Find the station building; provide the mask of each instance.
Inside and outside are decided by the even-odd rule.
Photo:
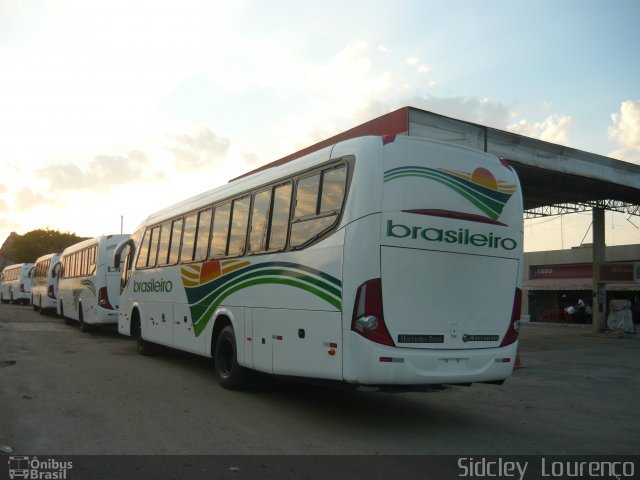
[[[535,252],[528,252],[524,254],[522,319],[526,321],[539,322],[576,322],[576,318],[566,314],[565,309],[570,306],[576,307],[580,299],[592,309],[596,301],[593,291],[593,256],[591,243],[571,249]],[[601,267],[600,278],[605,285],[606,296],[605,305],[615,299],[626,299],[631,300],[634,323],[640,323],[640,282],[634,280],[634,265],[640,265],[640,243],[631,245],[608,246],[605,253],[606,263]],[[583,321],[590,324],[591,318],[588,314]]]

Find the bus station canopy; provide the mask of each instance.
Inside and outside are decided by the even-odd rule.
[[[607,282],[600,278],[600,270],[605,261],[605,210],[640,216],[640,166],[584,151],[441,115],[412,107],[405,107],[374,119],[271,163],[265,165],[245,175],[276,166],[346,139],[369,135],[407,135],[444,141],[487,152],[507,161],[518,174],[522,188],[525,218],[556,215],[591,210],[593,219],[593,239],[592,254],[594,267],[591,282],[594,300],[593,319],[593,331],[598,332],[604,330]]]
[[[501,130],[448,117],[412,107],[404,107],[395,111],[362,124],[274,162],[264,165],[248,174],[278,165],[346,139],[367,135],[408,135],[444,141],[488,152],[508,161],[518,173],[523,191],[525,217],[547,216],[601,208],[640,216],[640,165],[630,163],[572,148],[535,139]]]

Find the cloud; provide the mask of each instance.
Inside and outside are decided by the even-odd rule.
[[[427,73],[431,72],[431,68],[428,64],[422,63],[420,59],[416,57],[410,57],[405,60],[406,63],[411,66],[416,67],[418,73],[424,74]]]
[[[626,149],[620,149],[612,152],[608,154],[608,156],[616,159],[640,165],[640,148],[630,148]]]
[[[609,154],[612,157],[634,163],[640,164],[640,101],[627,100],[621,104],[620,114],[614,113],[610,116],[614,125],[608,128],[609,139],[617,142],[621,148]]]
[[[61,190],[82,188],[84,185],[84,180],[85,174],[76,164],[67,163],[61,164],[53,164],[39,170],[38,172],[40,176],[48,180],[53,190],[61,189]]]
[[[441,97],[430,96],[426,97],[415,97],[406,99],[406,105],[410,105],[440,114],[466,121],[501,129],[505,128],[513,114],[513,108],[500,102],[474,97]]]
[[[229,139],[218,137],[208,126],[203,126],[195,134],[180,134],[171,136],[176,144],[167,148],[174,156],[178,170],[198,170],[212,166],[216,160],[224,159],[229,151],[230,143]]]
[[[126,154],[113,156],[105,155],[97,155],[84,169],[72,163],[53,164],[39,170],[39,175],[50,182],[51,189],[69,190],[86,189],[109,190],[112,186],[129,183],[142,182],[146,180],[162,178],[163,174],[152,169],[151,163],[144,152],[133,150]]]
[[[557,114],[552,114],[541,122],[531,123],[527,120],[520,120],[517,124],[508,125],[507,130],[514,133],[554,143],[567,145],[568,141],[568,131],[572,121],[571,117]]]
[[[636,148],[640,147],[640,101],[629,101],[622,102],[621,107],[620,114],[614,113],[610,116],[614,124],[613,127],[609,127],[609,138],[618,141],[623,148]]]
[[[41,193],[34,192],[34,191],[28,188],[23,188],[15,195],[14,200],[14,204],[18,211],[24,211],[29,210],[40,204],[48,203],[49,198]]]

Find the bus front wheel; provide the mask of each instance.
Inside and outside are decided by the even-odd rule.
[[[135,310],[132,321],[131,330],[131,336],[135,338],[137,343],[137,349],[140,354],[146,356],[155,355],[159,353],[159,347],[155,344],[145,340],[142,338],[141,329],[141,325],[139,317],[139,313]]]
[[[246,386],[249,372],[237,362],[237,345],[234,331],[232,325],[227,325],[222,329],[217,340],[214,355],[214,366],[217,379],[221,386],[226,389],[239,389]]]

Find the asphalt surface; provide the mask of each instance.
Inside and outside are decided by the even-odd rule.
[[[209,360],[175,351],[148,358],[137,353],[135,341],[118,335],[115,328],[103,328],[88,334],[54,316],[43,316],[24,306],[0,305],[0,444],[10,455],[101,455],[105,454],[166,455],[527,455],[602,454],[631,455],[640,453],[640,340],[592,334],[589,328],[523,325],[520,340],[521,366],[503,386],[475,385],[428,393],[399,393],[361,392],[284,382],[270,382],[250,391],[226,391],[216,383]]]

